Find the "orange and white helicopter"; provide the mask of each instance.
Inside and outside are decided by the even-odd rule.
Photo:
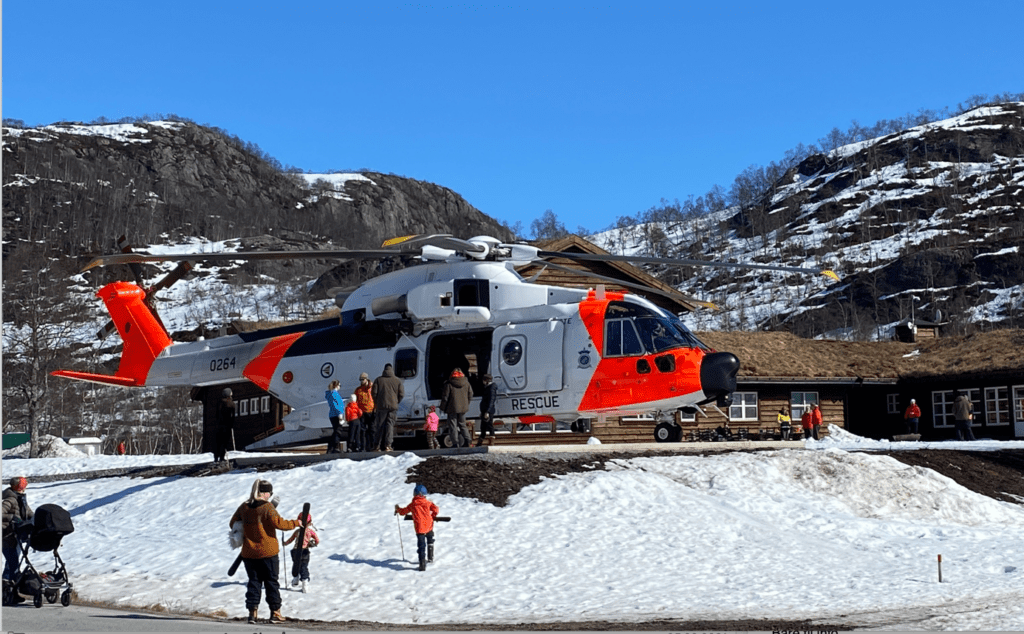
[[[331,434],[324,388],[331,379],[354,387],[362,371],[374,376],[388,363],[404,381],[405,394],[398,411],[399,424],[422,421],[428,406],[438,404],[445,379],[457,366],[474,382],[488,372],[498,387],[497,418],[535,422],[647,413],[667,424],[657,426],[657,440],[671,440],[674,411],[713,403],[720,407],[730,404],[740,363],[732,353],[713,351],[698,340],[678,318],[639,295],[541,285],[522,278],[514,268],[532,262],[560,268],[547,259],[608,260],[748,268],[824,274],[839,280],[831,271],[796,267],[544,251],[526,244],[504,244],[490,236],[464,240],[445,235],[399,237],[372,251],[306,251],[157,255],[126,253],[99,257],[87,266],[165,261],[206,261],[254,259],[411,257],[423,262],[370,280],[351,293],[337,296],[341,317],[187,343],[172,342],[140,285],[115,281],[99,291],[125,346],[114,376],[60,369],[56,376],[125,387],[226,385],[247,379],[291,407],[282,430],[248,446],[247,450],[321,443]]]

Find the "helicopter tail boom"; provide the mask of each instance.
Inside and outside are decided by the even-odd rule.
[[[127,387],[145,386],[148,373],[156,357],[173,342],[153,312],[145,303],[146,292],[137,285],[118,281],[104,287],[96,294],[103,300],[124,343],[124,348],[117,372],[112,376],[65,370],[54,371],[53,375],[73,379]]]

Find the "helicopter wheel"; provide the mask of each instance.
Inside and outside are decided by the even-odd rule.
[[[681,440],[682,430],[674,424],[664,422],[658,424],[655,428],[654,432],[655,440],[660,443],[667,442],[678,442]]]

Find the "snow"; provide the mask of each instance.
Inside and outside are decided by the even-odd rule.
[[[325,542],[311,552],[311,592],[283,591],[285,615],[306,619],[375,621],[398,624],[495,623],[607,620],[629,623],[654,619],[813,619],[819,622],[901,624],[898,629],[1019,630],[1024,620],[1024,552],[1018,547],[1024,507],[975,494],[930,470],[910,467],[869,450],[930,448],[988,450],[1024,447],[1021,441],[902,443],[868,440],[832,427],[827,440],[806,442],[804,448],[707,456],[683,455],[615,460],[605,469],[548,478],[515,494],[504,508],[450,495],[429,496],[452,521],[436,525],[437,559],[424,574],[415,570],[415,536],[392,515],[393,505],[411,500],[413,485],[405,481],[408,469],[423,459],[409,453],[363,461],[336,460],[262,474],[241,470],[210,477],[109,478],[35,483],[32,477],[127,466],[182,464],[211,460],[210,454],[187,456],[90,456],[3,460],[4,476],[27,475],[30,504],[55,503],[70,510],[76,529],[60,548],[77,591],[84,599],[133,606],[244,616],[244,572],[228,578],[225,572],[237,553],[228,546],[228,520],[258,476],[272,480],[284,517],[295,517],[307,500]],[[943,558],[943,583],[937,581],[937,555]],[[32,562],[45,565],[48,555],[36,552]]]

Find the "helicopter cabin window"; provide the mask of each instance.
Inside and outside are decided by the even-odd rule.
[[[399,378],[406,379],[415,377],[417,372],[418,351],[414,348],[396,350],[395,357],[395,370],[396,374]]]
[[[237,416],[244,416],[248,415],[248,399],[240,399],[237,404]]]
[[[261,411],[264,413],[270,413],[270,396],[268,395],[266,396],[262,396],[260,400]]]
[[[467,279],[458,279],[453,281],[455,306],[477,306],[489,308],[489,280]]]
[[[250,410],[250,414],[255,415],[260,413],[259,401],[259,397],[254,397],[249,400]]]
[[[638,356],[643,354],[644,350],[632,320],[628,319],[611,319],[606,322],[605,341],[605,356]]]
[[[502,357],[505,364],[511,366],[518,364],[522,358],[523,354],[523,349],[521,343],[514,340],[508,342],[504,347],[502,351]]]

